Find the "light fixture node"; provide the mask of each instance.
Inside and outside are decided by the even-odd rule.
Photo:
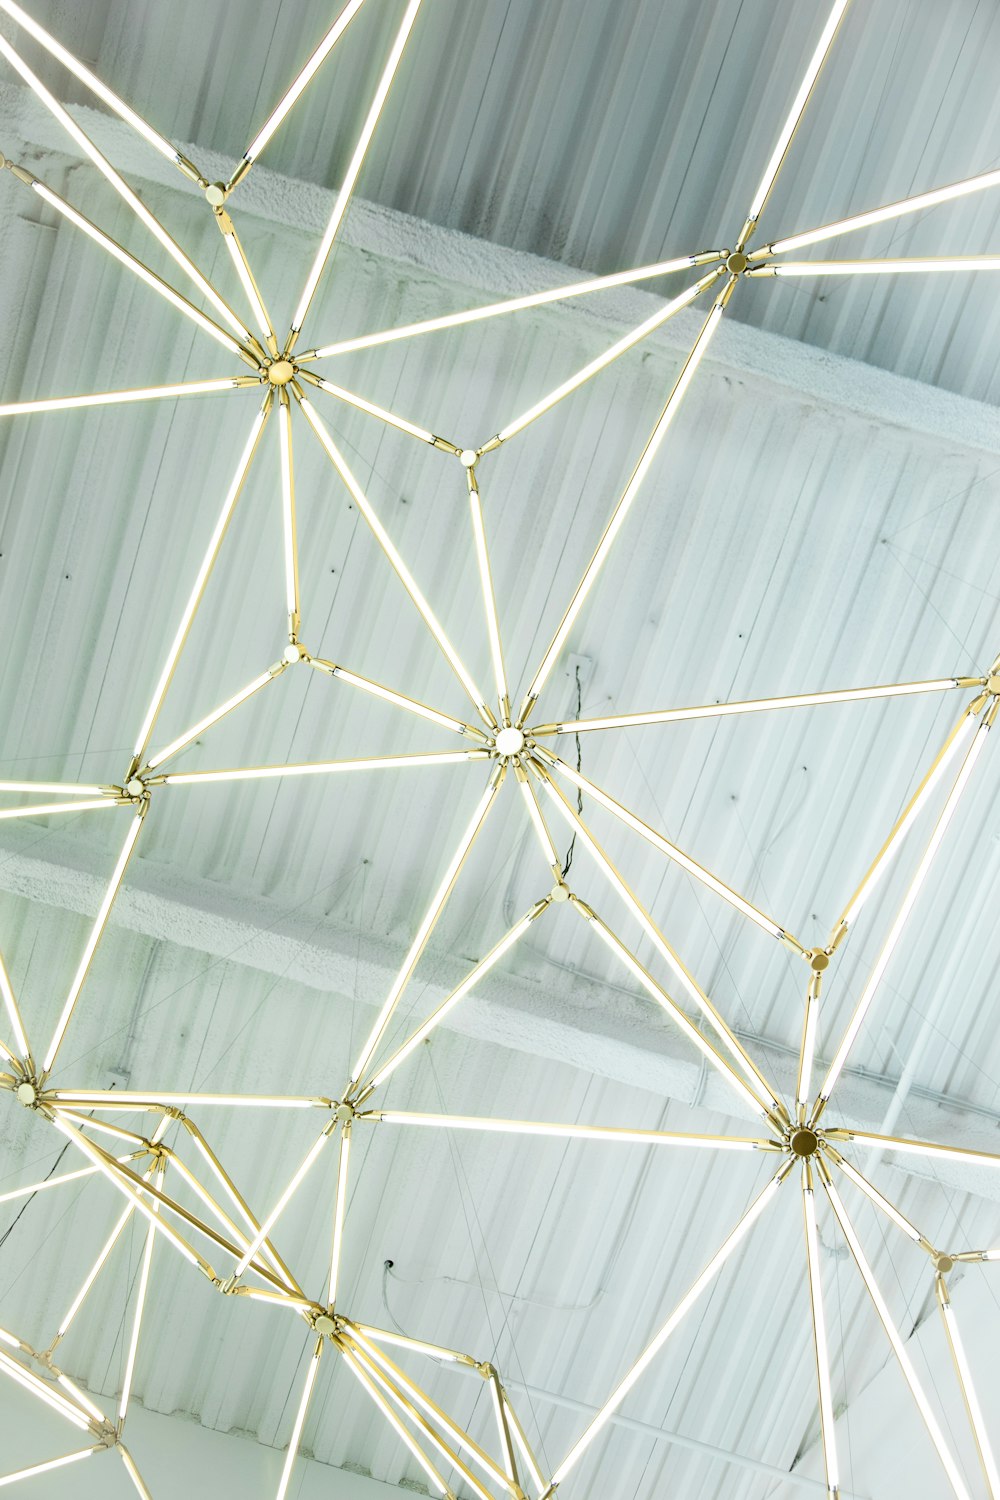
[[[283,660],[287,665],[292,665],[300,661],[307,653],[300,643],[292,641],[284,649],[282,655]]]
[[[37,1091],[33,1082],[25,1081],[18,1085],[16,1092],[16,1096],[19,1102],[26,1107],[33,1107],[37,1100]]]
[[[955,1262],[953,1258],[945,1253],[940,1253],[934,1256],[935,1269],[942,1274],[946,1274],[954,1268]]]
[[[212,207],[220,207],[225,203],[227,195],[225,184],[219,182],[215,182],[207,185],[205,189],[205,198]]]
[[[497,753],[503,757],[507,757],[518,754],[524,746],[524,735],[521,730],[512,726],[500,730],[497,734],[494,742]]]
[[[812,970],[817,973],[821,973],[829,966],[830,960],[830,956],[825,950],[819,949],[815,949],[810,951],[808,956]]]
[[[792,1152],[799,1157],[805,1159],[815,1155],[819,1147],[819,1135],[813,1130],[805,1126],[794,1129],[790,1134],[788,1142]]]
[[[725,264],[728,271],[732,274],[742,275],[746,270],[748,265],[748,258],[745,253],[738,251],[733,251],[727,258]]]
[[[336,1324],[335,1319],[326,1313],[321,1313],[314,1318],[313,1327],[316,1333],[322,1337],[328,1336],[335,1332],[336,1328]]]
[[[557,882],[553,887],[550,893],[550,898],[553,903],[566,903],[570,898],[571,892],[567,886],[561,882]]]
[[[296,367],[290,360],[282,358],[264,365],[264,372],[269,383],[275,386],[282,387],[288,384],[292,379],[296,371]]]
[[[1000,674],[992,673],[987,680],[987,688],[990,694],[1000,695]]]
[[[478,460],[479,454],[474,450],[465,449],[461,451],[459,455],[460,462],[464,467],[469,468],[474,467]]]

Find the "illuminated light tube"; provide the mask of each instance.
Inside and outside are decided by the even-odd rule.
[[[34,191],[52,208],[72,223],[120,263],[169,302],[181,313],[193,321],[230,352],[242,357],[243,350],[240,342],[196,307],[63,199],[38,180],[31,183]]]
[[[410,0],[381,77],[355,149],[347,168],[344,179],[293,318],[291,328],[292,337],[300,331],[318,285],[345,213],[411,29],[421,0]]]
[[[722,276],[722,270],[714,270],[673,299],[590,362],[504,427],[497,435],[497,442],[502,443],[507,441],[637,344],[665,322],[690,304]]]
[[[136,1303],[118,1410],[119,1426],[124,1424],[127,1414],[138,1351],[142,1320],[149,1284],[153,1249],[156,1237],[154,1228],[151,1224],[148,1228],[141,1266]],[[159,1185],[162,1186],[163,1172],[158,1173]],[[154,1213],[158,1212],[158,1204],[154,1202],[152,1208]]]
[[[953,732],[933,766],[896,825],[843,914],[842,921],[847,927],[854,923],[863,905],[877,885],[888,867],[891,853],[922,810],[946,769],[976,727],[976,720],[967,713]]]
[[[0,52],[55,117],[80,148],[161,245],[241,339],[249,334],[215,289],[81,128],[67,111],[26,64],[4,37],[0,35]],[[242,344],[231,339],[236,352],[242,351]]]
[[[182,160],[180,154],[172,144],[136,112],[83,63],[13,0],[0,0],[0,8],[91,90],[115,113],[128,124],[164,157],[179,166]]]
[[[75,1382],[62,1371],[57,1376],[57,1381],[70,1395],[75,1400],[87,1410],[95,1421],[102,1423],[106,1421],[105,1414]]]
[[[9,1347],[20,1350],[22,1347],[21,1341],[0,1327],[0,1343],[6,1344]]]
[[[902,1213],[855,1169],[852,1164],[838,1155],[835,1162],[845,1174],[863,1193],[915,1243],[920,1243],[923,1237],[915,1227]]]
[[[309,382],[345,403],[374,417],[430,445],[434,445],[434,434],[384,408],[361,397],[319,376],[308,375]]]
[[[908,1386],[950,1482],[957,1500],[972,1500],[917,1376],[904,1344],[841,1200],[833,1183],[824,1175],[823,1182],[837,1218]]]
[[[0,820],[10,820],[38,816],[43,816],[67,812],[78,812],[116,807],[119,803],[107,797],[102,797],[95,799],[81,799],[74,802],[62,802],[30,805],[11,809],[0,809]]]
[[[461,721],[364,677],[336,664],[322,662],[312,659],[312,664],[350,685],[393,704],[450,730],[462,734],[467,732],[468,726]]]
[[[50,398],[0,405],[0,417],[105,406],[116,404],[214,393],[259,384],[254,376],[215,379],[68,397]]]
[[[1000,184],[1000,170],[995,170],[920,194],[807,231],[778,240],[762,248],[758,255],[780,254],[841,235],[889,221],[910,213],[923,211],[941,204]]]
[[[530,821],[540,844],[547,863],[561,877],[561,862],[539,808],[529,781],[526,776],[518,779],[522,795]]]
[[[722,305],[718,300],[709,313],[694,345],[684,364],[650,437],[578,586],[524,699],[520,719],[537,699],[562,649],[586,598],[598,576],[688,387],[702,359],[722,315]],[[502,438],[523,427],[532,415],[527,414],[514,427],[501,434]]]
[[[687,1313],[714,1279],[756,1221],[772,1201],[791,1165],[787,1163],[758,1196],[640,1356],[593,1419],[581,1437],[552,1475],[551,1488],[555,1489],[562,1482],[590,1444],[607,1423]]]
[[[888,965],[921,888],[984,744],[990,727],[988,721],[979,722],[977,731],[929,841],[875,965],[867,981],[854,1013],[828,1072],[820,1093],[820,1100],[828,1100],[866,1017],[876,990]]]
[[[23,1469],[0,1478],[0,1487],[5,1487],[25,1479],[69,1465],[90,1456],[96,1452],[101,1451],[103,1445],[96,1445]]]
[[[835,1499],[838,1493],[839,1475],[830,1374],[830,1360],[821,1280],[819,1246],[814,1194],[812,1187],[804,1183],[803,1194],[808,1271],[820,1405],[822,1436],[828,1493]]]
[[[473,471],[468,469],[470,512],[482,596],[498,703],[505,706],[509,695],[503,653],[498,612],[485,531],[485,525],[480,494]]]
[[[397,1385],[408,1396],[410,1401],[424,1410],[433,1421],[437,1422],[455,1443],[457,1448],[465,1452],[497,1483],[505,1485],[505,1473],[484,1450],[398,1366],[381,1350],[366,1340],[356,1325],[350,1324],[349,1335],[361,1353],[368,1357],[374,1370],[378,1368],[389,1381]],[[491,1495],[463,1464],[464,1477],[471,1488],[484,1500],[492,1500]],[[440,1451],[447,1451],[443,1441],[428,1428],[428,1434],[440,1447]]]
[[[275,673],[268,671],[255,678],[246,686],[150,758],[147,764],[147,770],[153,770],[178,752],[212,725],[244,702],[261,688],[274,679]]]
[[[396,769],[454,764],[490,757],[487,749],[471,749],[458,751],[434,752],[327,762],[256,767],[198,772],[166,773],[162,779],[164,785],[199,784],[301,775],[328,774],[343,772]]]
[[[404,1348],[426,1355],[432,1358],[474,1367],[479,1363],[472,1356],[441,1346],[352,1320],[351,1326],[371,1340]]]
[[[323,1350],[323,1339],[319,1338],[316,1342],[309,1364],[293,1427],[277,1493],[276,1500],[285,1500],[288,1489],[316,1379]]]
[[[122,1213],[80,1288],[58,1328],[56,1338],[57,1342],[64,1337],[95,1281],[130,1219],[134,1210],[131,1203]],[[96,1167],[89,1170],[97,1171]],[[151,1171],[146,1177],[152,1176]]]
[[[918,257],[880,260],[876,259],[866,260],[784,262],[749,268],[746,274],[752,277],[783,277],[830,276],[923,273],[973,271],[1000,271],[1000,256],[983,255],[955,258]]]
[[[763,711],[896,697],[928,692],[951,690],[959,686],[958,679],[948,678],[919,682],[775,697],[755,700],[597,717],[573,721],[563,721],[535,728],[532,734],[573,734],[609,728],[623,728],[708,718],[715,718]]]
[[[239,1095],[206,1093],[118,1091],[82,1090],[53,1090],[46,1093],[46,1100],[57,1104],[76,1105],[91,1109],[131,1109],[160,1106],[182,1106],[192,1104],[204,1106],[286,1108],[300,1109],[329,1107],[329,1101],[318,1097],[302,1096]]]
[[[343,9],[248,146],[243,157],[248,166],[253,163],[308,85],[363,4],[365,0],[350,0]]]
[[[1000,1474],[989,1438],[986,1424],[976,1391],[971,1369],[943,1274],[936,1277],[938,1302],[952,1355],[985,1477],[990,1490],[990,1500],[1000,1500]]]
[[[125,871],[144,821],[144,811],[139,811],[133,818],[93,924],[83,953],[43,1063],[43,1071],[47,1074],[51,1071],[107,921],[113,904],[124,877]]]
[[[297,631],[299,616],[299,582],[296,525],[295,491],[291,426],[291,408],[286,390],[282,389],[279,407],[279,439],[286,598],[290,632],[293,637]]]
[[[41,1400],[57,1413],[71,1422],[81,1430],[87,1431],[90,1427],[90,1419],[63,1396],[2,1351],[0,1351],[0,1372],[5,1373],[32,1395]]]
[[[769,1150],[775,1149],[769,1140],[757,1138],[693,1135],[620,1127],[602,1127],[502,1119],[498,1118],[440,1115],[391,1110],[375,1111],[373,1117],[384,1123],[489,1132],[653,1145],[669,1145],[687,1148],[739,1151]]]
[[[351,1136],[350,1122],[348,1119],[342,1127],[336,1193],[328,1301],[331,1308],[335,1305],[338,1286],[347,1200]]]
[[[0,793],[19,794],[62,794],[66,796],[96,797],[101,794],[107,794],[108,789],[99,785],[88,785],[76,783],[2,781],[0,785]]]
[[[423,1451],[379,1390],[351,1348],[345,1344],[340,1344],[340,1350],[349,1368],[427,1476],[437,1493],[445,1497],[451,1493],[446,1483],[432,1462]]]
[[[0,957],[0,992],[22,1061],[28,1062],[31,1056],[30,1048],[11,983],[1,954]]]
[[[508,1421],[517,1447],[532,1479],[533,1483],[540,1496],[546,1487],[545,1482],[517,1414],[503,1391],[503,1402]]]
[[[368,1092],[378,1088],[456,1006],[515,944],[549,902],[545,901],[524,916],[474,968],[466,978],[426,1020],[370,1080]]]
[[[528,309],[549,303],[658,277],[680,270],[719,261],[721,257],[716,250],[692,256],[685,256],[544,291],[358,337],[323,346],[303,358],[319,358],[352,352],[405,338],[417,336]]]
[[[330,1136],[331,1127],[327,1126],[314,1143],[266,1218],[236,1267],[235,1276],[240,1278],[257,1255],[278,1219],[313,1165]]]
[[[502,767],[499,781],[490,784],[480,799],[425,913],[405,957],[353,1069],[350,1084],[358,1082],[362,1077],[384,1033],[385,1029],[408,982],[472,847],[488,814],[503,778]]]
[[[935,1143],[911,1140],[861,1131],[849,1130],[845,1133],[851,1141],[881,1150],[931,1156],[938,1156],[948,1159],[963,1161],[974,1165],[1000,1166],[1000,1155],[987,1152]]]
[[[237,236],[234,229],[223,229],[223,236],[225,245],[265,342],[274,338],[274,333],[268,313]]]
[[[228,490],[164,665],[135,743],[134,756],[139,761],[144,753],[196,612],[254,457],[261,434],[271,409],[272,399],[269,392],[254,419],[247,442],[240,456],[234,477]]]
[[[747,219],[757,221],[780,170],[794,134],[850,0],[835,0],[825,26],[807,68],[750,207]]]
[[[516,1464],[511,1436],[508,1425],[497,1376],[494,1370],[488,1380],[495,1420],[503,1454],[504,1469],[509,1481],[516,1481]]]
[[[127,1473],[142,1500],[154,1500],[135,1464],[127,1448],[120,1441],[117,1447]]]
[[[807,1110],[811,1100],[811,1085],[814,1060],[820,1001],[818,989],[813,981],[810,985],[807,997],[796,1093],[796,1105],[803,1110]]]
[[[776,923],[690,857],[567,763],[553,756],[552,762],[558,771],[646,841],[771,936],[781,940],[785,935],[784,930]]]
[[[451,667],[484,721],[495,726],[495,721],[482,695],[385,529],[319,416],[306,396],[299,396],[299,406],[345,486],[349,491],[386,557]]]

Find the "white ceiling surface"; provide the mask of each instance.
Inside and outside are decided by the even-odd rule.
[[[583,668],[585,711],[654,707],[985,669],[1000,648],[993,515],[1000,491],[989,413],[980,445],[909,430],[752,374],[719,338],[569,645]],[[158,791],[123,902],[66,1045],[65,1081],[334,1093],[486,778],[475,766],[381,774],[376,785],[337,779]],[[429,0],[361,186],[366,198],[490,240],[601,271],[732,237],[815,33],[811,7],[628,6],[456,7]],[[407,1331],[489,1356],[515,1381],[596,1407],[743,1210],[766,1162],[408,1133],[359,1127],[343,1306],[382,1322],[382,1262],[394,1259],[391,1308]],[[156,408],[23,419],[2,431],[2,774],[118,779],[257,401],[243,392]],[[808,942],[822,941],[965,697],[954,695],[586,737],[583,769]],[[566,909],[541,919],[486,993],[512,1032],[504,1048],[484,1020],[442,1033],[390,1090],[396,1106],[746,1132],[718,1089],[670,1098],[680,1046]],[[813,223],[994,165],[996,20],[987,7],[884,5],[853,14],[774,201],[775,231]],[[991,1019],[996,756],[984,757],[858,1048],[847,1100],[877,1127],[901,1075],[897,1128],[982,1144],[996,1137],[1000,1051]],[[694,314],[480,465],[509,666],[526,683],[670,386]],[[788,1470],[818,1439],[797,1193],[792,1189],[624,1406],[628,1417]],[[3,176],[7,399],[230,373],[228,358]],[[233,156],[323,24],[327,7],[36,5],[33,11],[169,133]],[[329,363],[330,376],[460,442],[478,442],[611,340],[611,323],[570,306]],[[302,422],[297,425],[304,637],[308,648],[459,714],[464,698]],[[139,1390],[146,1405],[285,1443],[304,1336],[296,1319],[222,1301],[161,1250]],[[820,303],[805,284],[741,286],[732,316],[987,401],[995,396],[995,297],[985,278],[835,287]],[[784,1081],[799,1039],[806,968],[597,812],[593,824],[713,999]],[[489,681],[460,466],[317,394],[316,403],[478,678]],[[162,743],[277,658],[284,640],[276,440],[270,431],[162,717]],[[128,814],[107,813],[5,829],[3,948],[41,1035],[53,1024],[97,902],[89,875],[110,869]],[[299,666],[184,756],[188,768],[452,747],[452,739]],[[550,884],[507,788],[418,973],[416,1016]],[[0,1323],[44,1342],[117,1210],[110,1188],[35,1199],[0,1255]],[[616,1426],[565,1493],[772,1499],[808,1489]],[[366,250],[356,234],[337,256],[307,343],[474,303],[481,294]],[[394,24],[383,6],[268,151],[269,167],[321,185],[336,182],[375,70],[370,43]],[[317,1457],[393,1481],[419,1473],[342,1372],[328,1372],[305,1441]],[[219,1111],[198,1121],[263,1209],[320,1128],[312,1114],[254,1122]],[[943,1187],[883,1164],[879,1181],[942,1244],[998,1242],[996,1184],[950,1177]],[[823,1269],[839,1345],[834,1398],[856,1412],[886,1356],[850,1265],[831,1253]],[[286,317],[312,256],[287,188],[273,216],[236,216],[269,303]],[[6,93],[6,150],[165,271],[168,265],[90,169],[12,134]],[[984,194],[841,253],[979,251],[995,248],[996,201]],[[862,984],[921,847],[917,841],[867,911],[829,986],[824,1054]],[[67,1344],[67,1365],[96,1389],[117,1388],[126,1275],[118,1267]],[[237,296],[210,215],[182,180],[142,191],[206,271]],[[859,1223],[905,1330],[928,1312],[929,1272],[859,1207]],[[307,1283],[323,1276],[333,1155],[289,1215],[279,1242]],[[29,1181],[55,1157],[40,1123],[8,1113],[5,1182]],[[586,1419],[542,1398],[519,1396],[527,1427],[554,1465]],[[630,940],[639,940],[578,849],[575,888]],[[871,1436],[845,1459],[845,1487],[881,1500]],[[460,1377],[429,1371],[428,1384],[467,1414],[473,1398]],[[560,668],[540,718],[566,712],[574,689]],[[613,303],[616,329],[656,304],[637,291]],[[165,889],[181,914],[166,928],[142,893]],[[942,1493],[929,1446],[922,1495]],[[239,940],[216,916],[243,913]],[[621,1087],[632,1059],[645,1087]],[[956,1432],[972,1486],[975,1456]]]

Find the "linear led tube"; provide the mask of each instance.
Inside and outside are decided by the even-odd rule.
[[[225,769],[200,772],[185,772],[167,773],[161,778],[164,785],[201,784],[345,772],[402,769],[463,763],[467,761],[490,758],[490,752],[485,749],[470,749],[466,750],[419,753],[336,761]]]
[[[901,935],[907,920],[984,744],[990,725],[984,720],[979,726],[923,855],[874,967],[870,975],[820,1091],[820,1101],[828,1100],[866,1017],[875,993]]]
[[[152,771],[183,749],[205,731],[271,681],[285,669],[286,664],[282,661],[276,667],[258,675],[247,685],[151,757],[147,762],[146,769]]]
[[[349,0],[346,4],[248,146],[242,157],[247,166],[233,175],[242,178],[247,168],[254,162],[307,86],[362,6],[365,0]]]
[[[310,665],[361,690],[415,714],[442,727],[464,735],[469,734],[470,726],[452,716],[444,714],[420,702],[334,663],[311,657],[308,661]],[[480,731],[472,731],[477,737]]]
[[[256,386],[259,382],[252,376],[213,379],[66,397],[48,398],[0,405],[0,417],[87,408],[158,399],[167,399],[220,392],[250,386]]]
[[[975,1439],[977,1450],[989,1490],[990,1500],[1000,1500],[1000,1474],[990,1441],[988,1431],[976,1390],[967,1356],[959,1330],[953,1306],[950,1300],[945,1277],[939,1272],[936,1278],[937,1298],[949,1346]]]
[[[783,709],[904,696],[918,693],[951,690],[961,685],[959,679],[950,678],[918,682],[774,697],[768,698],[626,714],[620,714],[558,722],[536,727],[532,732],[535,736],[546,734],[573,734],[609,728],[623,728],[706,718],[715,718],[778,709]]]
[[[750,256],[751,261],[769,255],[783,253],[895,219],[907,214],[920,212],[960,197],[1000,185],[1000,170],[995,170],[935,189],[807,231],[783,238],[764,247]]]
[[[803,1163],[803,1199],[808,1273],[820,1407],[822,1438],[828,1495],[835,1500],[838,1494],[839,1474],[830,1373],[830,1361],[822,1289],[818,1235],[814,1194],[808,1174],[808,1165]]]
[[[777,262],[748,269],[746,274],[751,277],[793,277],[824,276],[875,275],[972,271],[1000,271],[1000,256],[983,255],[956,258],[922,257],[886,259],[828,261]]]
[[[406,10],[353,154],[347,168],[344,179],[293,318],[287,349],[291,348],[295,337],[300,331],[318,285],[356,184],[368,148],[422,0],[410,0]]]
[[[104,1444],[100,1444],[76,1451],[58,1458],[24,1468],[0,1478],[0,1487],[5,1487],[15,1483],[71,1464],[102,1450]]]
[[[675,271],[717,262],[722,258],[717,250],[690,256],[685,256],[552,289],[418,322],[364,335],[323,346],[298,358],[313,359],[353,352],[406,338],[442,330],[579,296],[669,274]]]
[[[51,1071],[110,914],[111,909],[125,875],[125,871],[144,821],[145,811],[143,807],[133,818],[94,922],[43,1063],[43,1072],[48,1075]]]
[[[275,1500],[286,1500],[288,1489],[317,1375],[325,1341],[320,1337],[316,1342],[309,1363],[288,1447]]]
[[[374,1118],[384,1123],[460,1130],[649,1145],[667,1145],[688,1148],[736,1151],[779,1150],[769,1139],[675,1133],[626,1127],[606,1127],[482,1117],[456,1116],[394,1110],[378,1110],[362,1118]]]
[[[784,1177],[791,1168],[791,1162],[785,1164],[758,1196],[637,1360],[593,1418],[584,1433],[553,1473],[551,1483],[552,1490],[561,1483],[637,1382],[687,1313],[718,1274],[727,1260],[774,1198]]]

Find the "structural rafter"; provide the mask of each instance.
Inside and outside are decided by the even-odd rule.
[[[239,187],[334,49],[350,45],[369,0],[347,0],[264,120],[226,182],[214,182],[13,0],[0,0],[0,9],[200,191],[224,241],[232,288],[216,288],[0,30],[0,53],[186,279],[182,292],[22,164],[0,158],[12,179],[229,356],[227,376],[2,403],[2,420],[253,390],[244,442],[156,680],[144,685],[145,715],[127,730],[132,754],[100,783],[0,781],[0,821],[119,810],[119,850],[52,1032],[40,1030],[34,996],[17,990],[0,956],[0,1091],[75,1149],[77,1167],[0,1195],[0,1206],[84,1180],[116,1192],[119,1213],[44,1352],[0,1328],[0,1379],[9,1379],[76,1429],[78,1446],[0,1478],[5,1486],[112,1450],[140,1496],[151,1496],[123,1436],[141,1370],[146,1302],[162,1258],[174,1253],[222,1295],[290,1313],[305,1323],[300,1378],[276,1500],[286,1500],[327,1366],[341,1360],[437,1495],[542,1500],[573,1490],[578,1464],[789,1181],[801,1191],[804,1264],[826,1492],[840,1495],[831,1341],[819,1252],[819,1206],[843,1239],[955,1497],[972,1496],[839,1191],[846,1183],[924,1254],[988,1495],[1000,1500],[998,1461],[947,1279],[958,1264],[1000,1261],[1000,1249],[942,1251],[851,1158],[869,1148],[1000,1169],[1000,1154],[858,1130],[837,1115],[838,1089],[961,799],[975,794],[976,768],[1000,708],[1000,655],[988,673],[773,695],[769,698],[544,721],[552,679],[722,322],[746,279],[998,271],[1000,255],[795,261],[788,254],[1000,186],[995,170],[778,240],[760,239],[768,202],[850,3],[835,0],[732,247],[676,255],[653,264],[295,351],[312,326],[338,237],[421,6],[398,0],[398,22],[319,245],[283,335],[253,269],[254,249],[230,211]],[[143,832],[172,788],[275,778],[360,777],[447,767],[471,782],[460,839],[439,858],[438,879],[361,1051],[329,1097],[99,1089],[63,1077],[62,1045],[91,994],[90,974]],[[357,1134],[389,1127],[552,1138],[668,1152],[767,1156],[772,1175],[556,1467],[541,1467],[494,1362],[354,1319],[343,1272]],[[960,715],[819,949],[808,947],[787,927],[559,753],[562,738],[675,723],[949,692],[966,694]],[[751,1122],[744,1133],[699,1133],[397,1110],[386,1104],[386,1083],[531,930],[582,921],[630,982],[729,1088],[733,1115]],[[540,659],[518,680],[503,645],[504,600],[490,558],[497,497],[488,458],[695,303],[702,307],[701,327],[662,403],[659,415]],[[328,378],[331,359],[684,272],[686,284],[654,312],[479,443],[455,441]],[[425,702],[308,649],[319,628],[300,561],[306,518],[297,508],[296,455],[306,443],[326,457],[339,494],[353,503],[463,695],[461,713]],[[591,830],[589,808],[597,808],[801,963],[805,997],[795,1096],[785,1099]],[[464,495],[489,685],[477,681],[320,414],[340,405],[441,454]],[[276,658],[165,744],[157,728],[211,576],[226,565],[226,533],[266,449],[285,588],[273,605]],[[225,718],[290,672],[379,700],[432,735],[425,750],[272,764],[176,769],[177,759]],[[512,799],[530,834],[539,884],[533,901],[423,1021],[400,1020],[415,974],[476,844],[490,841],[500,798]],[[142,1223],[144,1236],[115,1417],[110,1417],[54,1360],[127,1228]],[[311,1143],[268,1203],[254,1184],[240,1186],[213,1147],[209,1119],[216,1109],[312,1113]],[[919,824],[927,842],[847,1024],[824,1029],[827,995],[843,943]],[[305,1181],[331,1180],[325,1283],[309,1287],[304,1249],[287,1243],[291,1206]],[[411,1369],[426,1360],[481,1381],[492,1423],[489,1446],[437,1403]],[[585,855],[571,873],[556,844],[563,827]],[[646,959],[617,931],[621,916],[641,931]]]

